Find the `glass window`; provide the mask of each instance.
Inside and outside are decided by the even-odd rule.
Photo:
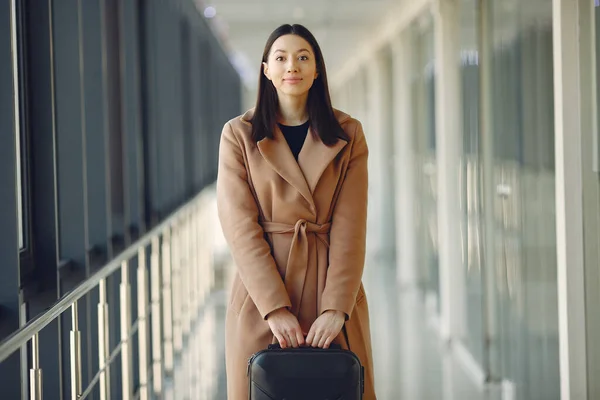
[[[479,121],[479,80],[480,76],[479,70],[477,0],[463,0],[461,4],[460,17],[460,66],[462,89],[462,119],[463,147],[461,165],[461,196],[462,222],[461,231],[465,287],[464,304],[465,325],[464,334],[461,339],[478,363],[483,367],[485,362],[484,349],[484,292],[482,268],[482,235],[481,188],[479,176],[481,166],[479,151],[480,140]]]
[[[431,14],[425,14],[411,27],[412,47],[411,90],[413,125],[416,180],[417,234],[417,256],[419,268],[419,282],[421,287],[427,294],[431,305],[439,312],[439,275],[437,213],[437,170],[436,147],[435,112],[434,37],[434,31],[433,18]]]
[[[19,249],[24,249],[24,231],[23,204],[22,185],[21,162],[21,152],[20,135],[17,124],[17,129],[15,129],[16,143],[16,150],[17,160],[16,158],[17,167],[16,165],[17,171],[17,201],[18,223],[18,237]]]
[[[20,40],[19,29],[22,24],[18,23],[19,11],[17,7],[17,2],[11,2],[11,19],[13,22],[11,28],[11,46],[13,50],[11,59],[13,75],[13,102],[15,135],[16,173],[17,195],[18,229],[18,237],[19,249],[24,249],[26,246],[25,234],[27,225],[25,215],[26,196],[24,194],[24,188],[27,186],[23,184],[24,172],[25,172],[23,167],[26,160],[24,151],[25,145],[22,134],[24,126],[22,125],[21,110],[20,86],[21,76],[20,71],[22,71],[20,59]]]
[[[591,55],[591,60],[595,59],[595,70],[589,76],[595,72],[596,80],[596,108],[595,112],[596,122],[595,132],[591,129],[587,129],[582,132],[582,156],[583,202],[585,265],[586,299],[586,333],[588,338],[596,338],[600,337],[600,244],[600,181],[598,173],[600,172],[600,44],[600,0],[592,0],[594,5],[593,18],[585,21],[589,23],[594,23],[595,31],[589,30],[582,26],[580,32],[590,32],[594,37],[581,38],[581,42],[585,43],[589,40],[595,40],[595,55]],[[588,399],[600,398],[600,380],[596,377],[600,376],[600,342],[596,340],[588,340],[586,349],[588,373]]]
[[[486,44],[487,63],[485,67],[489,73],[485,92],[489,123],[485,134],[491,146],[483,161],[484,175],[490,184],[486,189],[493,208],[486,216],[487,233],[491,234],[485,265],[491,289],[486,295],[493,304],[494,312],[488,335],[492,340],[490,351],[493,378],[509,380],[517,399],[558,399],[560,395],[560,378],[559,365],[555,197],[552,14],[552,0],[538,0],[534,6],[527,0],[511,2],[489,2],[489,14],[482,16],[489,40]]]
[[[124,230],[124,195],[123,162],[122,113],[121,95],[122,89],[119,44],[121,37],[119,22],[121,18],[119,11],[119,3],[114,0],[104,2],[106,16],[104,20],[105,42],[106,84],[105,91],[108,99],[107,108],[108,117],[106,122],[108,126],[108,160],[110,192],[110,209],[112,214],[111,235],[117,234],[122,235]]]

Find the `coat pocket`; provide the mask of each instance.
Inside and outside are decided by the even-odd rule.
[[[230,309],[237,314],[239,314],[248,296],[247,290],[239,277],[235,277],[231,290],[231,295],[229,305]]]

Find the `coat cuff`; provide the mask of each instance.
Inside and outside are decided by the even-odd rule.
[[[356,300],[353,296],[349,295],[345,296],[333,298],[328,298],[323,295],[322,303],[319,315],[322,315],[325,311],[332,310],[341,311],[345,313],[347,322],[350,319],[353,311]]]
[[[281,308],[286,308],[291,309],[291,302],[289,298],[286,293],[285,298],[283,295],[275,301],[264,301],[255,303],[259,312],[264,320],[266,320],[268,315],[272,312]]]

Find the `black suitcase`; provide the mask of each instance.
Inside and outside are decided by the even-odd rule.
[[[338,346],[332,344],[329,349],[321,349],[309,347],[282,349],[276,344],[254,354],[248,361],[249,400],[361,400],[364,392],[364,368],[355,354],[348,350],[343,350]]]

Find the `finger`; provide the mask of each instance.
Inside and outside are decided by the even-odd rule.
[[[291,340],[290,342],[288,335],[284,333],[281,334],[284,340],[285,345],[286,346],[281,348],[286,348],[290,346],[291,344]]]
[[[295,332],[288,332],[287,336],[289,337],[291,347],[296,348],[298,347],[298,343],[297,338]]]
[[[327,335],[323,334],[320,338],[318,346],[320,348],[324,348],[325,343],[327,339]]]
[[[296,332],[296,336],[297,342],[299,346],[303,346],[305,344],[304,337],[304,336],[301,330],[299,328]]]
[[[286,347],[286,342],[283,336],[284,335],[278,334],[280,333],[275,333],[275,336],[278,341],[280,346],[282,349]]]
[[[312,346],[313,341],[315,336],[315,331],[313,327],[312,326],[306,338],[306,344],[310,346]]]
[[[319,343],[321,340],[322,336],[322,332],[317,332],[316,331],[315,336],[312,342],[312,347],[319,347]]]
[[[326,340],[323,348],[326,349],[328,349],[334,338],[332,337],[334,336],[328,336]]]
[[[294,342],[296,342],[295,335],[294,335],[291,333],[287,333],[286,335],[288,346],[288,347],[293,348],[297,347],[297,343]]]

